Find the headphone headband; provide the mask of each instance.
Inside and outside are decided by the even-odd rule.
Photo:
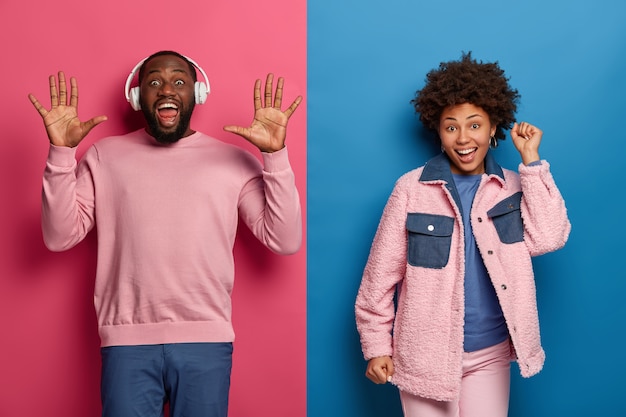
[[[125,85],[125,98],[130,103],[134,110],[141,110],[140,99],[140,87],[129,88],[135,75],[149,57],[146,57],[138,63],[134,67],[127,78]],[[180,55],[195,67],[201,74],[205,82],[196,81],[194,87],[195,98],[196,104],[204,104],[210,92],[210,86],[208,78],[204,70],[193,60],[184,55]]]

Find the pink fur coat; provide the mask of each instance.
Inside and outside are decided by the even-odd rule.
[[[384,210],[363,275],[355,306],[357,326],[365,359],[391,355],[394,365],[393,385],[411,394],[448,402],[459,397],[462,368],[464,309],[464,239],[461,214],[441,169],[441,158],[433,158],[435,162],[407,173],[398,180]],[[492,161],[497,170],[483,176],[471,210],[471,220],[476,242],[494,286],[506,320],[512,343],[512,358],[517,360],[523,377],[529,377],[539,372],[543,366],[545,355],[541,345],[535,286],[531,257],[562,248],[568,238],[570,226],[564,202],[545,161],[536,166],[519,166],[519,174],[501,168]]]

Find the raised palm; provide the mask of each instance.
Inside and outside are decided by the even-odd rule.
[[[54,145],[59,146],[76,147],[88,133],[98,124],[106,120],[106,116],[101,116],[95,117],[85,122],[81,122],[78,117],[78,90],[77,83],[75,78],[70,78],[70,89],[69,104],[68,102],[66,80],[63,72],[58,72],[58,89],[55,76],[49,76],[51,106],[50,111],[43,107],[33,94],[29,94],[29,99],[42,117],[50,142]]]
[[[273,152],[281,149],[285,146],[286,130],[289,119],[302,100],[302,96],[298,96],[294,101],[284,112],[281,110],[284,79],[279,77],[275,94],[273,94],[273,73],[267,75],[263,102],[261,98],[261,80],[256,80],[254,88],[254,109],[255,107],[254,119],[249,127],[233,126],[225,126],[224,130],[240,135],[256,146],[263,152]]]

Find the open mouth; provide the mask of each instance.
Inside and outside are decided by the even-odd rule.
[[[476,152],[477,148],[473,148],[465,149],[460,149],[454,151],[459,155],[461,160],[471,160]]]
[[[165,127],[169,127],[173,126],[177,123],[177,119],[179,112],[179,108],[175,103],[169,102],[159,104],[157,108],[157,113],[160,124]]]

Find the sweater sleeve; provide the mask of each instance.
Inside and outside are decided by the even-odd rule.
[[[355,310],[357,329],[360,335],[362,351],[366,360],[376,357],[387,356],[392,356],[393,351],[392,340],[392,331],[395,315],[394,298],[397,286],[405,276],[406,268],[407,239],[406,230],[406,195],[399,182],[395,187],[385,207],[374,238],[355,303]]]
[[[245,184],[241,194],[239,205],[240,217],[256,237],[267,247],[275,253],[286,255],[295,253],[299,250],[302,240],[302,217],[299,196],[295,183],[295,177],[289,162],[287,148],[271,153],[262,153],[264,165],[261,175],[253,178]]]
[[[550,171],[550,165],[544,160],[541,165],[527,166],[520,164],[519,169],[521,185],[523,194],[521,210],[524,223],[525,241],[531,256],[536,256],[557,250],[564,246],[569,236],[571,225],[568,218],[565,203],[562,196],[555,183]]]
[[[51,251],[61,251],[69,249],[79,243],[93,227],[95,218],[94,207],[94,192],[93,183],[86,163],[78,164],[76,160],[76,148],[59,147],[50,144],[50,147],[43,178],[41,222],[44,242]],[[90,148],[89,153],[93,153]]]

